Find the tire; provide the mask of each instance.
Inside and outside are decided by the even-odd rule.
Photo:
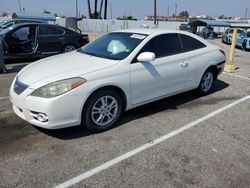
[[[216,73],[212,70],[214,69],[209,68],[203,75],[200,82],[199,87],[198,86],[197,90],[200,95],[205,95],[209,94],[214,84],[214,82],[216,79]]]
[[[246,51],[246,41],[243,41],[242,46],[242,50],[245,51]]]
[[[85,104],[82,114],[82,124],[86,129],[100,132],[103,131],[110,129],[119,119],[123,110],[123,100],[120,94],[114,90],[110,89],[103,89],[105,90],[100,90],[95,93],[91,96],[90,97]]]
[[[6,67],[4,65],[1,69],[0,67],[0,75],[2,73],[6,73],[7,71]]]
[[[76,46],[72,44],[68,44],[64,46],[62,51],[63,53],[70,52],[76,50]]]

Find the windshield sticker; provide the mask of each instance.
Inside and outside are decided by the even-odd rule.
[[[141,40],[145,38],[146,36],[138,34],[134,34],[130,36],[131,38],[140,39]]]

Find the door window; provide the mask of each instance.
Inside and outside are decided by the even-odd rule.
[[[207,46],[198,40],[189,36],[182,34],[180,34],[180,37],[182,42],[183,48],[183,52],[187,52],[199,49],[206,47]]]
[[[35,48],[37,43],[36,40],[36,27],[34,26],[24,26],[26,27],[22,27],[12,33],[8,36],[6,38],[6,42],[8,43],[9,47],[9,52],[12,53],[29,53],[33,52]]]
[[[157,36],[149,41],[143,48],[140,53],[145,52],[151,52],[155,53],[156,58],[159,58],[172,55],[178,54],[182,52],[181,46],[178,34],[165,34]]]
[[[16,35],[14,36],[18,37],[19,40],[27,40],[28,38],[29,31],[29,27],[22,27],[22,28],[14,32],[12,35]]]

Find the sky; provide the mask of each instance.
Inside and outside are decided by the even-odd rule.
[[[175,4],[177,4],[177,13],[183,10],[187,10],[191,15],[203,15],[218,16],[220,15],[238,17],[244,17],[246,8],[248,8],[248,17],[250,17],[250,0],[239,0],[235,1],[231,0],[157,0],[157,15],[167,16],[169,6],[169,14],[172,15],[175,9]],[[25,9],[26,14],[38,14],[42,13],[44,9],[52,13],[56,13],[59,15],[72,16],[76,16],[76,1],[78,1],[78,5],[80,13],[80,15],[84,15],[88,16],[87,7],[87,0],[20,0],[21,7]],[[108,13],[108,18],[115,18],[119,16],[131,15],[139,19],[143,19],[147,15],[153,15],[153,4],[154,0],[109,0]],[[0,13],[5,12],[11,13],[15,12],[19,12],[18,0],[0,0]],[[92,12],[94,8],[94,0],[90,0],[92,3]],[[102,0],[98,0],[99,4]],[[111,13],[111,8],[112,10],[112,16]]]

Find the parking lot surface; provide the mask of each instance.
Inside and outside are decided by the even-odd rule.
[[[0,187],[50,187],[59,186],[64,187],[68,186],[79,187],[249,187],[250,183],[250,79],[250,52],[245,52],[236,48],[235,63],[237,69],[235,73],[225,74],[220,75],[211,94],[201,97],[191,91],[155,102],[124,113],[118,125],[111,130],[101,133],[95,133],[87,131],[80,126],[57,130],[46,130],[35,127],[17,117],[12,110],[11,104],[8,98],[9,87],[15,75],[26,63],[12,63],[7,65],[9,73],[0,75],[1,88],[0,93]],[[228,55],[230,46],[222,44],[220,40],[209,41],[221,46]],[[167,138],[158,143],[157,138]],[[73,178],[78,178],[76,182],[72,184]],[[115,159],[121,157],[125,157],[120,161]],[[139,151],[140,147],[144,148]]]

